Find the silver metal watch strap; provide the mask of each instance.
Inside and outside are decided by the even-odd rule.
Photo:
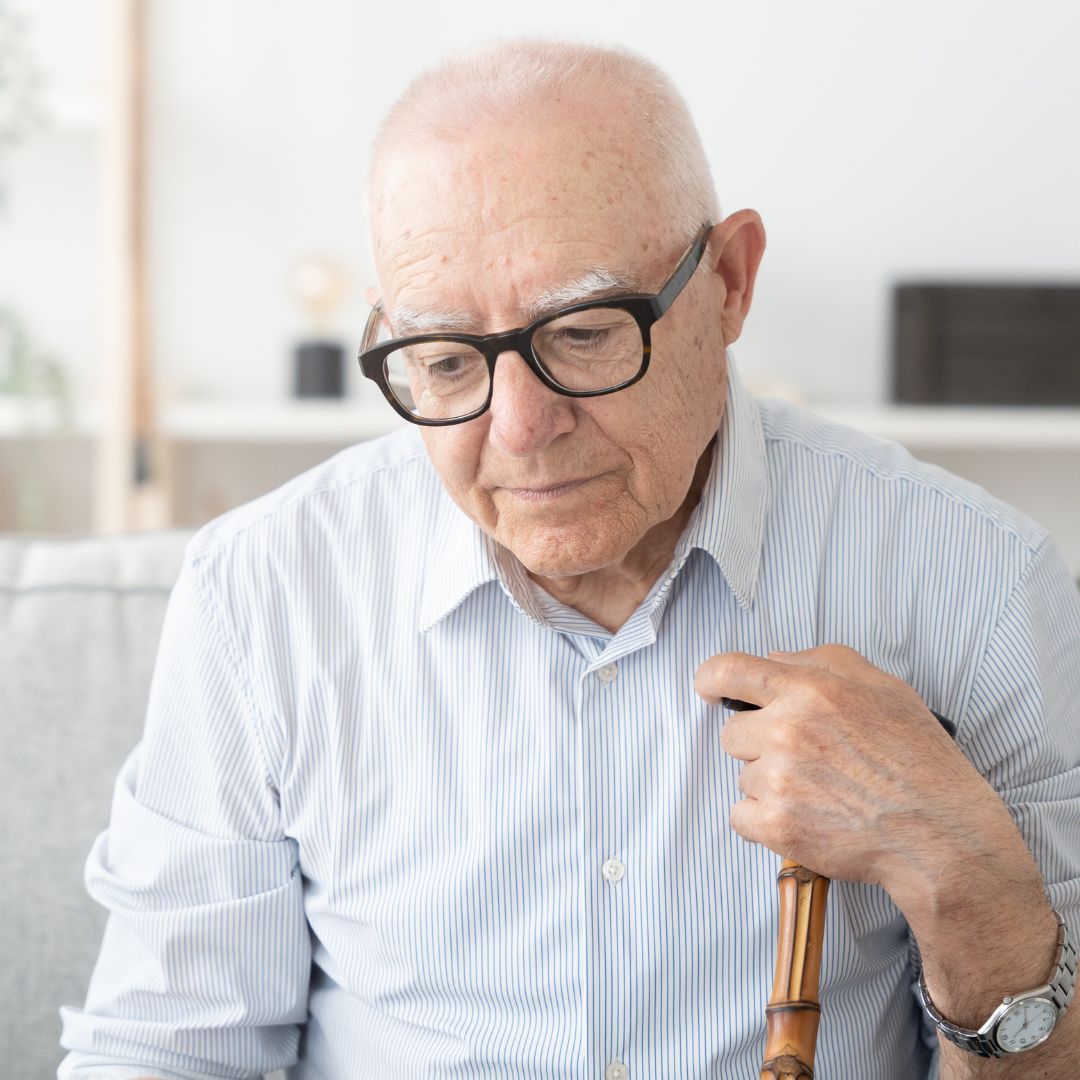
[[[1059,913],[1054,911],[1059,923],[1059,945],[1056,961],[1056,972],[1050,983],[1052,998],[1058,1009],[1059,1017],[1070,1004],[1074,995],[1078,965],[1078,952],[1077,943],[1073,941]]]
[[[1001,1058],[1007,1054],[994,1040],[994,1031],[989,1019],[979,1030],[963,1028],[947,1020],[933,1004],[926,985],[924,973],[920,970],[919,989],[923,1007],[944,1038],[966,1050],[983,1057]],[[1072,1000],[1075,989],[1078,961],[1077,948],[1059,912],[1052,910],[1058,922],[1058,946],[1055,958],[1055,970],[1048,984],[1035,990],[1046,990],[1045,994],[1055,1005],[1059,1019]]]

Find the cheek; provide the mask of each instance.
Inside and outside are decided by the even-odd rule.
[[[433,466],[447,488],[457,501],[475,498],[478,493],[476,486],[487,425],[479,420],[471,423],[444,428],[427,427],[421,429],[421,435]]]
[[[665,386],[656,395],[664,401],[664,412],[677,415],[679,425],[690,438],[697,438],[701,430],[715,430],[726,395],[726,364],[724,348],[718,325],[711,325],[706,313],[698,307],[678,326],[657,325],[656,346],[656,363]]]

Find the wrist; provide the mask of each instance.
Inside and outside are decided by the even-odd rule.
[[[1003,805],[1004,822],[995,814],[978,829],[966,823],[946,836],[921,834],[919,843],[904,851],[885,887],[907,921],[920,953],[929,994],[942,1014],[958,1025],[978,1028],[1006,995],[1041,985],[1052,967],[1056,950],[1057,922],[1045,892],[1042,877],[1023,839]]]
[[[908,919],[919,951],[927,990],[940,1012],[958,1026],[978,1029],[1006,995],[1018,993],[1043,984],[1054,965],[1058,941],[1058,922],[1037,874],[1032,877],[999,878],[996,888],[973,888],[971,882],[961,883],[949,896],[937,896]]]
[[[980,1024],[959,1024],[945,1017],[930,996],[924,973],[920,977],[919,986],[923,1007],[943,1038],[970,1053],[983,1057],[999,1058],[1035,1049],[1050,1039],[1070,1004],[1074,993],[1078,960],[1077,947],[1062,916],[1053,911],[1057,927],[1056,949],[1053,966],[1046,978],[1025,990],[1015,989],[1001,999]]]

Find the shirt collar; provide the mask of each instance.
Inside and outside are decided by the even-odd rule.
[[[419,628],[424,633],[456,609],[472,592],[489,582],[499,581],[498,570],[488,538],[474,521],[468,518],[445,492],[439,503],[440,511],[431,533],[432,554],[428,561],[422,588],[419,616]]]
[[[760,569],[768,501],[768,476],[764,438],[759,411],[754,397],[742,386],[731,356],[728,352],[728,394],[725,412],[715,443],[712,467],[700,500],[675,550],[672,566],[678,571],[692,550],[699,549],[710,555],[716,562],[741,607],[749,608],[753,601]]]
[[[662,596],[693,550],[700,549],[713,557],[739,604],[746,609],[752,604],[760,567],[768,494],[768,483],[763,435],[757,404],[741,384],[729,352],[727,407],[714,446],[712,466],[701,498],[675,550],[671,568],[653,599]],[[430,537],[433,547],[423,584],[418,627],[425,632],[457,608],[474,591],[491,582],[497,582],[514,605],[533,621],[544,624],[544,616],[527,586],[525,571],[509,552],[502,549],[456,506],[446,495]]]

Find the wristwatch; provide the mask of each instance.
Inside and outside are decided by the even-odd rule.
[[[1054,910],[1059,926],[1055,968],[1048,983],[1031,990],[1007,996],[978,1030],[962,1028],[945,1019],[931,1001],[923,973],[919,973],[919,989],[923,1006],[943,1037],[961,1048],[980,1056],[998,1058],[1032,1049],[1047,1040],[1071,1001],[1075,987],[1077,968],[1077,949],[1060,914]]]

